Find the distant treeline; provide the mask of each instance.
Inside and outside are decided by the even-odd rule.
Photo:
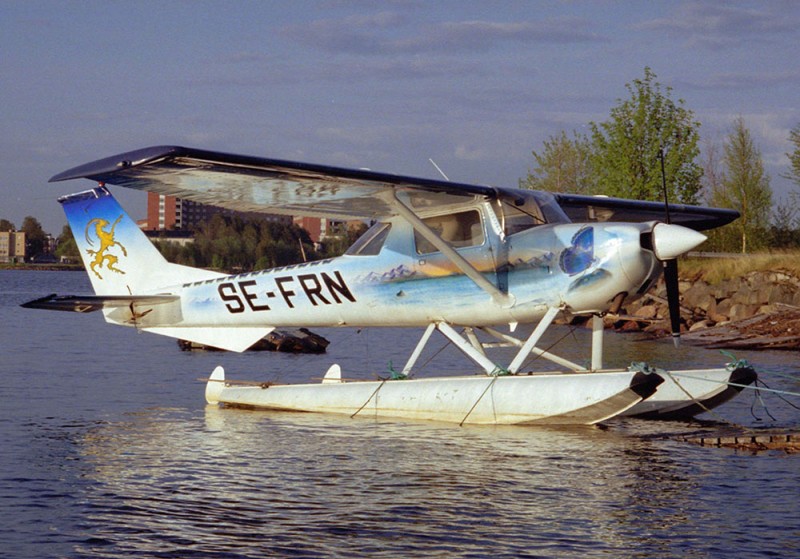
[[[167,260],[183,265],[221,270],[232,272],[265,269],[340,255],[367,227],[362,224],[356,227],[347,227],[343,224],[337,235],[316,246],[305,229],[293,224],[262,220],[251,220],[235,217],[216,215],[208,221],[199,225],[194,231],[194,242],[183,245],[166,241],[155,240],[155,244]]]

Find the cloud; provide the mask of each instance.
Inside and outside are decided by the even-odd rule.
[[[416,34],[412,35],[407,31],[407,18],[394,13],[384,12],[375,15],[350,17],[337,20],[317,20],[305,25],[286,26],[281,33],[295,41],[327,52],[366,55],[449,53],[469,52],[491,48],[506,43],[571,43],[604,42],[606,38],[591,30],[591,22],[584,18],[564,17],[538,21],[506,22],[473,20],[469,21],[452,21],[426,25],[416,29]]]
[[[675,82],[696,89],[707,90],[739,90],[749,88],[763,89],[764,87],[788,85],[795,86],[800,80],[800,71],[785,71],[781,72],[732,72],[711,74],[701,79],[688,80],[680,79]]]
[[[746,38],[751,41],[755,39],[769,41],[772,34],[796,33],[798,25],[797,17],[787,17],[779,4],[764,4],[761,9],[748,9],[717,2],[698,1],[681,4],[672,16],[654,19],[636,24],[633,28],[645,31],[661,31],[684,38],[689,46],[716,49],[732,45],[738,46],[743,44],[742,38]]]
[[[297,24],[284,27],[281,31],[282,35],[297,42],[325,51],[337,53],[372,54],[385,51],[385,33],[394,28],[401,26],[405,21],[404,17],[394,12],[381,12],[373,14],[352,16],[337,20],[317,20],[304,24]]]
[[[394,42],[392,47],[405,52],[458,51],[483,50],[506,42],[529,43],[577,43],[606,41],[603,37],[589,30],[589,23],[586,19],[566,17],[541,21],[511,22],[476,21],[447,22],[427,28],[425,32],[419,36]]]

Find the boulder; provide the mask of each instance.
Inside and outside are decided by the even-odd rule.
[[[714,324],[709,320],[703,320],[693,324],[689,329],[689,332],[694,332],[698,330],[707,329]]]
[[[633,316],[644,319],[655,319],[657,315],[658,310],[655,305],[652,304],[641,307],[633,313]]]

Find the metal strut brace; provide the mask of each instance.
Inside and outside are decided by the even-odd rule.
[[[591,367],[591,371],[597,371],[603,369],[603,344],[604,326],[603,319],[599,314],[594,314],[592,317],[592,344]]]
[[[474,347],[447,323],[441,322],[436,324],[437,329],[455,344],[454,345],[483,369],[487,375],[495,375],[505,370],[489,359],[481,352]]]
[[[431,322],[427,327],[416,347],[403,369],[401,373],[407,377],[411,375],[411,370],[415,364],[433,332],[436,328],[436,324]]]
[[[577,372],[586,372],[585,366],[580,365],[550,352],[533,346],[531,353],[537,356],[550,361],[567,369]],[[502,347],[515,346],[519,348],[523,347],[523,342],[517,338],[488,327],[482,327],[481,330],[504,343],[494,347]],[[483,347],[489,347],[486,343]]]
[[[549,307],[546,313],[529,337],[519,350],[517,354],[509,366],[508,371],[513,374],[517,373],[524,361],[532,351],[536,344],[551,324],[561,309],[557,307]]]

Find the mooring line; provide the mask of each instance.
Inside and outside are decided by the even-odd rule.
[[[363,405],[350,416],[350,418],[354,418],[359,412],[363,410],[372,399],[387,381],[387,379],[382,379],[381,383],[376,388]]]
[[[726,419],[718,414],[698,400],[682,386],[669,370],[662,371],[667,374],[670,378],[678,387],[693,403],[697,405],[705,411],[715,417],[722,422],[726,423],[738,428],[746,429],[744,426],[732,421]],[[720,384],[730,384],[732,383],[714,381]],[[684,376],[688,378],[694,378],[689,376],[679,374],[679,376]]]
[[[756,383],[760,382],[763,387],[758,388],[758,390],[763,390],[769,392],[775,393],[780,399],[792,407],[796,409],[800,410],[800,407],[794,404],[782,396],[782,394],[785,394],[793,396],[800,396],[800,394],[791,392],[778,390],[769,388],[763,380],[757,379]]]
[[[766,385],[762,387],[729,382],[721,382],[716,380],[689,375],[681,373],[670,373],[670,374],[689,379],[721,384],[725,384],[730,386],[760,391],[764,391],[779,394],[800,397],[800,393],[767,388]]]
[[[492,386],[499,376],[500,375],[495,375],[476,401],[459,424],[460,428],[464,423],[483,397]]]
[[[761,405],[765,412],[773,421],[777,421],[775,417],[770,413],[761,395],[761,391],[757,389],[756,392],[756,399]],[[755,399],[750,409],[751,414],[756,420],[760,421],[761,419],[757,417],[754,410],[755,408]],[[754,382],[755,386],[758,387],[759,381],[758,377]],[[780,395],[779,398],[783,399]]]

